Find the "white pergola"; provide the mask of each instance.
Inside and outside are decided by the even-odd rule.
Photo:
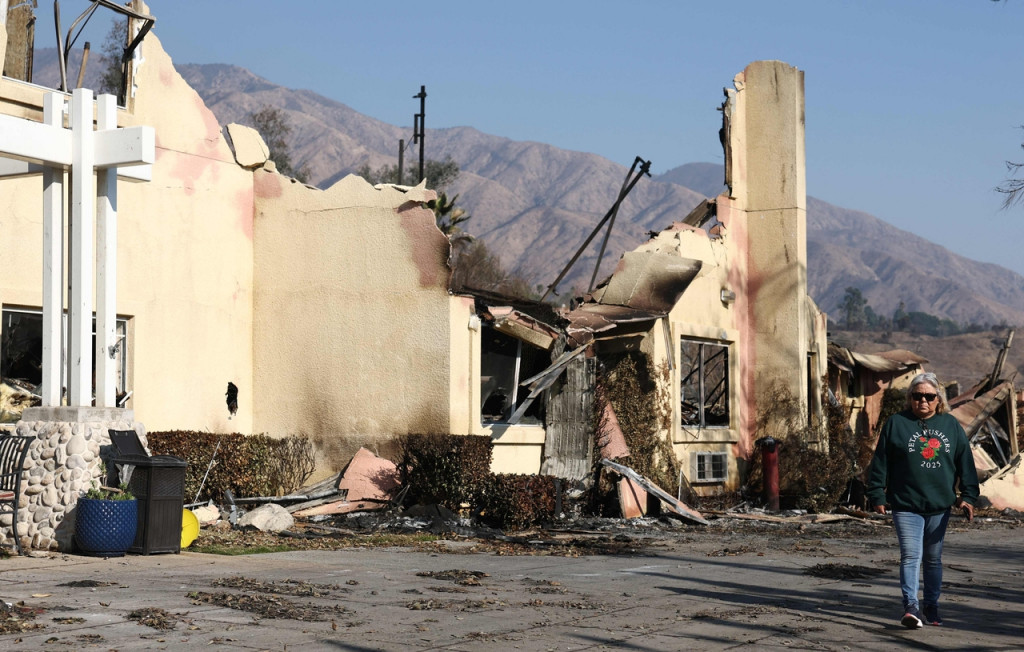
[[[116,319],[117,183],[118,178],[133,181],[149,181],[155,156],[155,131],[149,126],[118,128],[116,97],[102,94],[94,103],[91,89],[75,89],[70,98],[64,93],[51,92],[44,97],[43,123],[0,114],[0,179],[28,175],[43,175],[43,313],[42,406],[53,407],[61,406],[61,358],[68,360],[68,406],[89,407],[94,401],[92,367],[95,352],[95,406],[116,407]],[[71,189],[67,273],[70,281],[68,349],[64,358],[62,334],[65,172],[69,175]],[[92,349],[93,284],[95,280],[96,347]],[[70,116],[68,129],[64,127],[66,114]]]

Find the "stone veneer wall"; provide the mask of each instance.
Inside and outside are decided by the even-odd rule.
[[[78,498],[101,479],[101,461],[111,458],[113,449],[108,433],[108,429],[135,430],[148,448],[143,426],[134,422],[133,411],[124,409],[59,407],[26,409],[16,427],[16,435],[36,438],[30,446],[24,474],[16,533],[25,549],[70,551],[74,529],[74,508]],[[9,543],[12,513],[0,514],[0,542]]]

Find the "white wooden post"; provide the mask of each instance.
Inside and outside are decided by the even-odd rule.
[[[90,89],[76,89],[72,94],[70,112],[71,130],[63,128],[66,96],[53,92],[44,98],[44,124],[0,114],[0,178],[40,174],[44,177],[43,207],[44,241],[43,264],[43,334],[42,405],[48,408],[61,405],[63,213],[63,174],[69,168],[73,192],[70,203],[70,282],[68,360],[68,404],[79,408],[93,405],[92,349],[94,280],[97,284],[96,407],[115,407],[116,370],[110,352],[116,344],[116,244],[117,178],[144,182],[151,179],[151,165],[155,159],[155,134],[151,127],[116,128],[116,99],[103,95],[98,102],[98,131],[93,130],[93,96]],[[100,240],[95,252],[96,280],[93,275],[94,223]],[[97,195],[95,172],[101,186]]]
[[[92,90],[82,88],[73,90],[71,109],[72,155],[71,176],[71,225],[70,229],[71,249],[70,285],[72,297],[69,302],[69,351],[68,406],[92,406],[92,349],[93,265],[93,240],[96,190],[94,177],[95,161]]]
[[[96,290],[95,358],[96,362],[95,384],[95,401],[97,407],[116,407],[116,346],[118,346],[116,328],[117,174],[117,168],[97,169]],[[97,100],[97,128],[100,133],[116,129],[116,99],[111,95],[100,95]]]
[[[43,269],[42,328],[43,334],[41,399],[44,406],[61,406],[62,372],[64,368],[62,333],[63,304],[63,276],[64,172],[61,167],[45,166],[42,173],[44,186],[43,203]],[[63,120],[65,112],[65,97],[52,92],[44,97],[44,124],[63,130]]]

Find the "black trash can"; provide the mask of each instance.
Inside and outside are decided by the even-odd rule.
[[[135,540],[129,551],[146,555],[157,553],[180,553],[181,543],[185,474],[187,462],[181,458],[166,455],[152,456],[130,454],[119,456],[112,461],[119,468],[128,465],[134,467],[127,486],[137,499],[138,525]]]

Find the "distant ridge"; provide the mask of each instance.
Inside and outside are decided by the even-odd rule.
[[[724,168],[721,164],[709,163],[688,163],[670,170],[654,178],[660,182],[672,183],[687,187],[707,197],[715,197],[723,191],[726,187],[724,179]]]
[[[550,284],[614,201],[629,168],[594,154],[564,150],[543,143],[515,141],[464,126],[427,130],[428,158],[441,159],[449,155],[461,165],[461,175],[449,191],[472,216],[466,230],[486,241],[508,267],[525,274],[534,284]],[[1024,277],[1000,266],[969,260],[914,234],[896,228],[871,215],[808,197],[808,291],[821,308],[835,317],[847,287],[858,287],[878,314],[890,316],[903,301],[907,311],[922,311],[960,323],[1024,325]],[[410,136],[411,128],[386,124],[309,90],[295,90],[277,85],[237,66],[221,64],[186,64],[175,66],[223,124],[243,121],[246,115],[268,104],[284,110],[292,126],[292,161],[309,166],[312,182],[324,188],[367,163],[374,168],[395,162],[398,139]],[[647,239],[648,231],[658,231],[683,218],[703,198],[716,196],[724,187],[722,165],[695,161],[638,183],[621,208],[598,278],[609,273],[620,255]],[[591,246],[558,288],[564,298],[572,287],[585,290],[596,262],[597,246]],[[37,79],[55,78],[56,67],[37,57]]]
[[[564,150],[543,143],[515,141],[467,127],[428,130],[429,157],[441,159],[450,154],[463,171],[450,191],[473,216],[466,230],[484,239],[508,266],[526,274],[535,284],[550,284],[617,197],[628,168],[594,154]],[[873,216],[808,197],[808,291],[822,309],[836,316],[847,287],[859,287],[877,314],[890,316],[903,301],[907,311],[925,312],[960,323],[1024,324],[1024,277],[995,264],[972,261],[916,235],[893,227]],[[292,159],[310,165],[314,183],[328,184],[367,163],[374,167],[394,163],[397,139],[408,137],[409,128],[389,125],[359,113],[349,107],[306,90],[292,90],[268,82],[239,67],[219,65],[179,65],[180,73],[200,94],[222,123],[239,120],[247,113],[267,103],[285,109],[295,129]],[[683,217],[703,198],[716,196],[724,187],[724,171],[720,164],[695,161],[638,183],[620,210],[599,277],[610,273],[619,256],[647,239],[648,231],[659,231]],[[564,294],[573,286],[585,289],[593,272],[597,247],[592,245],[558,288]]]

